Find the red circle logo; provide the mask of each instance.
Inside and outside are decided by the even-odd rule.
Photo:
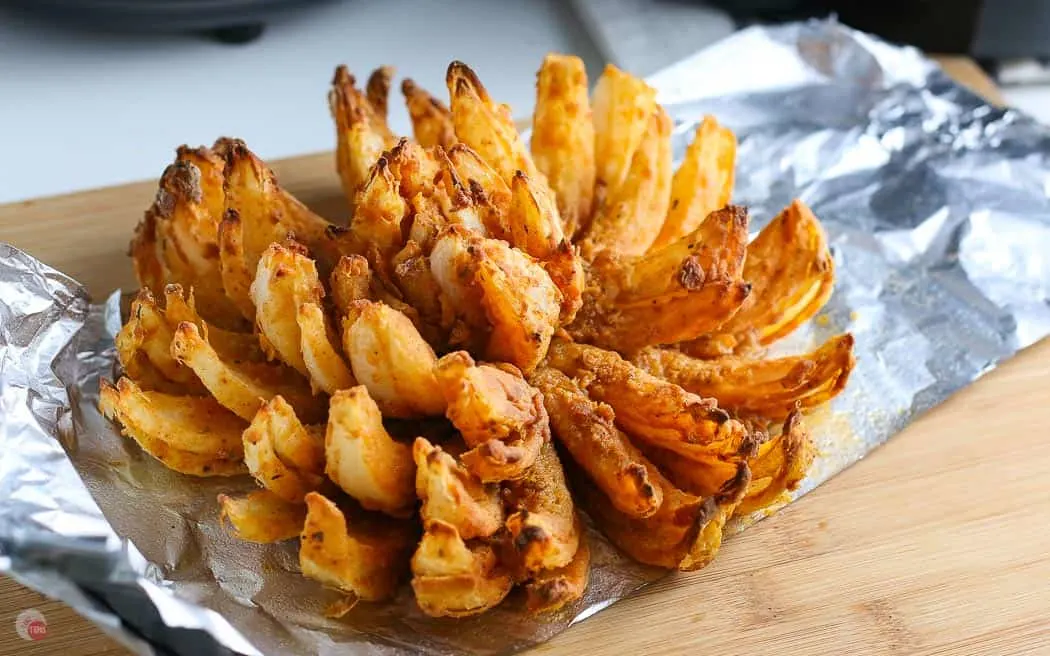
[[[16,618],[15,623],[15,628],[17,633],[23,640],[30,641],[39,641],[45,638],[47,634],[47,624],[43,613],[36,609],[27,609],[20,612]]]

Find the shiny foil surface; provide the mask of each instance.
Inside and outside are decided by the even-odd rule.
[[[795,197],[809,204],[828,231],[837,269],[836,293],[819,317],[776,348],[798,352],[846,330],[856,337],[857,367],[844,393],[808,419],[822,453],[798,494],[803,494],[871,451],[914,419],[1019,350],[1050,334],[1050,131],[1018,111],[993,107],[956,84],[915,50],[893,46],[830,21],[815,21],[768,28],[750,28],[649,78],[676,122],[675,151],[680,157],[699,119],[711,113],[739,135],[739,155],[734,202],[749,206],[755,232]],[[216,493],[252,489],[251,480],[191,479],[168,471],[119,434],[96,410],[98,378],[114,376],[113,336],[120,326],[120,293],[93,307],[79,284],[15,249],[0,244],[0,570],[42,592],[64,600],[137,653],[226,654],[444,653],[507,654],[537,644],[663,575],[633,563],[592,532],[593,572],[586,598],[550,618],[526,618],[515,595],[492,612],[465,620],[435,620],[418,612],[407,586],[392,604],[360,604],[341,620],[325,619],[324,609],[337,598],[299,575],[295,544],[259,546],[232,539],[219,525]]]

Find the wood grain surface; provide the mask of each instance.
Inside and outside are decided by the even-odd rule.
[[[923,654],[1050,654],[1050,449],[1046,448],[1046,427],[1050,421],[1050,341],[1043,340],[932,411],[868,457],[786,509],[728,541],[713,565],[697,573],[674,575],[561,634],[534,652],[577,655],[601,653],[870,655]],[[131,230],[156,189],[153,181],[0,207],[0,237],[85,283],[96,298],[134,284],[125,251]],[[0,577],[0,654],[122,655],[127,653],[66,607]],[[293,158],[274,165],[283,185],[328,216],[338,216],[341,200],[330,154]],[[27,607],[41,610],[48,620],[48,635],[36,644],[21,640],[13,630],[16,614]],[[948,58],[944,68],[978,92],[998,102],[995,88],[968,59]]]

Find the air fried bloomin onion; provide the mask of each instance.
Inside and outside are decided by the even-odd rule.
[[[394,68],[377,67],[362,89],[344,65],[336,70],[328,100],[336,131],[336,168],[350,212],[343,222],[325,220],[279,185],[273,170],[238,139],[220,137],[211,148],[180,148],[160,179],[155,200],[137,226],[129,249],[140,288],[116,340],[120,379],[100,382],[100,410],[148,454],[168,468],[193,477],[249,474],[261,490],[218,495],[219,517],[235,537],[264,544],[298,538],[302,575],[346,594],[339,617],[362,603],[394,599],[405,581],[423,614],[464,618],[494,608],[518,585],[525,610],[541,617],[583,598],[590,580],[591,551],[603,563],[609,552],[592,527],[630,558],[655,567],[692,571],[711,563],[734,524],[781,504],[800,488],[817,454],[804,417],[841,393],[855,364],[851,334],[835,336],[808,353],[769,356],[766,349],[819,313],[833,292],[836,263],[825,232],[810,208],[797,198],[750,240],[750,211],[733,199],[737,139],[716,116],[703,116],[679,166],[672,164],[672,120],[645,81],[609,65],[590,92],[582,59],[551,53],[539,69],[531,137],[527,139],[469,66],[455,61],[446,70],[447,104],[406,78],[401,84],[414,138],[393,133],[390,118]]]

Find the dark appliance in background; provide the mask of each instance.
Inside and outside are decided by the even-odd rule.
[[[203,34],[225,43],[244,43],[258,38],[263,32],[267,23],[285,17],[310,6],[336,0],[0,0],[0,5],[14,8],[28,16],[77,28],[85,28],[114,32],[159,33],[187,32]]]
[[[719,7],[732,14],[740,24],[789,20],[835,13],[841,22],[851,27],[875,34],[891,41],[910,44],[930,53],[969,55],[993,72],[1005,60],[1034,59],[1044,62],[1050,61],[1050,0],[708,0],[708,4]]]

